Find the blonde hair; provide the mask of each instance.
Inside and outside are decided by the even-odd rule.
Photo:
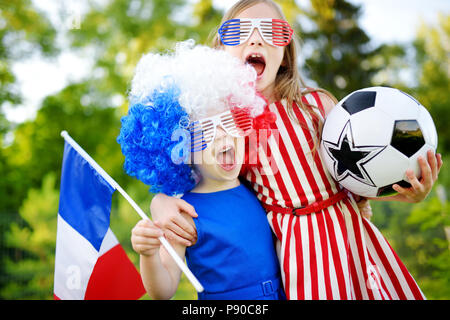
[[[313,92],[321,92],[329,96],[334,103],[338,103],[336,99],[332,94],[325,90],[320,88],[308,88],[300,74],[297,65],[297,60],[299,44],[299,39],[294,33],[291,42],[285,47],[283,61],[276,76],[274,93],[277,100],[286,99],[287,103],[287,112],[292,119],[299,122],[293,111],[293,102],[295,101],[298,106],[309,114],[312,119],[318,119],[313,110],[316,106],[303,102],[302,97],[307,94]],[[271,0],[240,0],[233,5],[224,15],[220,24],[221,25],[226,21],[234,18],[240,13],[248,8],[260,3],[265,3],[273,8],[283,20],[287,20],[278,4]],[[217,48],[223,47],[218,33],[218,27],[211,42],[212,47]],[[315,130],[320,131],[322,124],[319,122]],[[306,124],[298,123],[303,127],[307,127]]]

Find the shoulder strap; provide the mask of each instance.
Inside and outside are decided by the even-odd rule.
[[[306,95],[310,94],[314,99],[315,100],[315,104],[319,110],[320,113],[323,118],[325,117],[325,111],[321,100],[318,93],[319,92],[322,90],[314,88],[309,88],[309,87],[302,90],[302,99],[303,103],[309,104],[308,100],[306,99]]]

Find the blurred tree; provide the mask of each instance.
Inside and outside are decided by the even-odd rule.
[[[193,14],[194,20],[193,24],[189,27],[187,31],[187,35],[202,44],[209,45],[218,29],[223,13],[214,8],[212,0],[198,0],[194,5]]]
[[[415,206],[407,220],[407,223],[412,226],[418,227],[420,231],[417,237],[411,238],[407,243],[415,257],[419,258],[423,269],[419,275],[422,282],[424,292],[428,292],[430,299],[450,299],[450,240],[448,230],[450,227],[450,202],[447,198],[442,185],[439,185],[431,196],[425,201]]]
[[[449,256],[449,243],[444,231],[445,226],[450,225],[448,211],[450,203],[447,199],[443,204],[439,199],[435,188],[425,201],[414,205],[410,204],[390,202],[381,202],[371,201],[372,209],[374,213],[372,221],[387,239],[418,284],[428,299],[449,299],[450,295],[449,276],[450,265]]]
[[[391,46],[383,45],[376,47],[370,43],[370,38],[358,25],[361,12],[361,7],[344,0],[310,0],[311,8],[303,9],[306,19],[301,20],[297,27],[304,43],[304,47],[309,49],[306,58],[306,74],[320,86],[332,92],[339,100],[354,90],[372,86],[374,76],[394,61],[394,56],[404,56],[404,50],[399,46]]]
[[[41,188],[34,189],[30,189],[27,197],[19,211],[19,212],[25,223],[12,223],[6,235],[6,240],[8,245],[15,248],[21,249],[22,254],[15,257],[7,257],[5,267],[9,277],[9,282],[0,289],[0,296],[12,299],[47,299],[52,297],[54,259],[56,236],[56,217],[55,212],[57,212],[59,199],[59,193],[56,183],[56,176],[53,172],[44,176]]]
[[[22,0],[12,1],[0,0],[0,102],[0,134],[4,134],[6,129],[3,107],[3,103],[8,102],[13,105],[19,103],[21,99],[20,93],[14,76],[11,69],[11,63],[22,59],[38,52],[42,53],[45,56],[53,56],[57,51],[54,43],[56,32],[51,24],[42,13],[37,10],[32,4],[30,0]]]
[[[423,23],[420,28],[414,44],[416,51],[417,68],[416,77],[418,81],[418,86],[410,91],[422,104],[428,108],[435,122],[439,138],[439,149],[444,154],[448,154],[450,150],[450,113],[447,111],[450,104],[450,96],[449,92],[450,84],[450,15],[439,14],[438,19],[438,24],[434,26],[429,26]],[[450,188],[449,184],[446,188]]]
[[[16,166],[8,157],[4,150],[6,140],[11,140],[11,131],[15,125],[6,120],[4,106],[13,107],[22,101],[21,93],[12,70],[12,64],[16,62],[36,54],[40,54],[44,57],[54,56],[58,51],[55,44],[56,31],[46,17],[32,5],[31,0],[22,0],[12,1],[0,0],[0,130],[0,185],[0,194],[4,195],[0,199],[0,289],[8,280],[4,271],[4,260],[6,256],[14,254],[14,250],[6,249],[4,237],[9,224],[15,219],[18,208],[28,188],[20,178],[21,174],[16,171]]]

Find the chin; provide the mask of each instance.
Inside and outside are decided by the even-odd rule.
[[[225,181],[232,181],[237,179],[239,175],[239,172],[236,172],[236,173],[232,175],[222,176],[222,179]]]

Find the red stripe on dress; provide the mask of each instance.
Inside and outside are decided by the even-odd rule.
[[[315,161],[318,168],[321,176],[324,181],[327,191],[332,191],[331,188],[331,184],[333,184],[334,188],[338,190],[340,190],[341,189],[338,183],[333,179],[328,179],[324,171],[324,169],[320,159],[319,160],[317,155],[316,153]],[[325,111],[321,100],[317,92],[312,92],[311,94],[314,98],[318,106],[322,116],[325,120]]]
[[[351,282],[352,280],[351,286],[354,290],[355,298],[357,300],[362,300],[362,295],[358,279],[357,271],[355,267],[355,261],[351,250],[348,251],[349,255],[349,262],[350,260],[349,266],[349,270],[351,277]]]
[[[282,241],[282,234],[280,226],[278,222],[278,216],[280,216],[276,213],[272,212],[272,227],[274,232],[276,236],[279,241]]]
[[[378,240],[376,236],[370,227],[366,227],[367,232],[376,251],[384,267],[385,268],[397,294],[402,301],[407,299],[399,280],[395,272],[392,267],[390,262],[385,253]]]
[[[323,118],[325,118],[325,111],[322,103],[317,91],[313,91],[315,92],[311,92],[311,94],[314,98],[317,103],[318,108]],[[305,98],[304,95],[303,98]]]
[[[275,168],[276,172],[274,175],[275,180],[277,181],[278,187],[285,203],[285,207],[293,207],[292,200],[289,194],[280,171],[275,161],[273,161]],[[283,160],[288,162],[292,167],[292,163],[289,156],[290,156],[285,146],[281,135],[279,135],[278,143],[278,147],[280,152],[280,154],[284,154]],[[301,199],[306,199],[305,194],[299,182],[297,186],[302,191],[298,195],[302,204],[307,202]],[[292,172],[288,170],[289,176],[292,181],[292,177],[298,181],[298,178],[295,172],[296,171]],[[278,126],[274,122],[271,126],[271,130],[276,130],[279,132]],[[267,151],[271,153],[270,145],[267,143]],[[296,184],[293,182],[294,186]],[[277,105],[277,103],[274,104]]]
[[[369,290],[367,290],[366,279],[367,281],[368,268],[366,264],[366,258],[365,254],[367,250],[366,249],[363,243],[363,236],[360,228],[362,225],[359,221],[359,216],[357,212],[353,208],[350,203],[348,198],[344,198],[344,203],[346,204],[351,216],[352,223],[353,229],[355,235],[355,239],[358,252],[359,259],[359,263],[361,266],[362,271],[363,281],[364,288],[368,295],[370,300],[374,300],[373,293]],[[361,282],[358,282],[358,285],[361,285]]]
[[[280,192],[286,207],[292,207],[292,200],[291,200],[282,176],[281,177],[280,170],[274,160],[273,163],[270,168],[275,167],[274,169],[276,173],[273,176],[277,183]],[[268,144],[267,147],[268,152],[271,152],[270,146]],[[275,199],[275,195],[272,189],[272,195],[273,199]],[[269,183],[267,177],[265,177],[267,181],[267,183]],[[262,177],[264,178],[264,174],[261,174]],[[268,189],[271,190],[271,188]]]
[[[359,286],[359,284],[355,267],[355,263],[353,255],[350,246],[347,229],[344,216],[337,204],[334,204],[333,207],[335,210],[342,236],[343,236],[343,240],[345,244],[345,251],[347,254],[348,271],[350,274],[350,282],[349,284],[350,288],[354,288],[355,292],[350,292],[351,296],[347,299],[357,298],[355,299],[362,299],[362,295]],[[338,203],[344,204],[347,208],[347,204],[342,201]],[[353,297],[353,293],[355,296]]]
[[[268,196],[263,194],[264,186],[270,186],[269,180],[266,175],[262,173],[262,166],[260,160],[260,155],[259,150],[256,153],[256,162],[257,163],[248,170],[248,174],[250,174],[250,177],[247,175],[247,179],[249,179],[253,188],[260,196],[260,202],[264,203],[273,204],[277,204],[278,202],[275,196],[273,187],[267,187],[268,192]],[[260,177],[262,181],[262,184],[257,183],[257,178]],[[270,198],[273,202],[269,203],[268,198]],[[256,143],[255,138],[251,143]],[[261,146],[257,145],[258,149]],[[250,150],[250,145],[247,149]],[[252,159],[253,162],[255,159]]]
[[[371,227],[368,222],[364,221],[363,222],[365,225],[370,238],[374,246],[379,257],[382,261],[383,265],[387,271],[389,276],[400,299],[405,300],[407,299],[406,295],[403,290],[403,288],[396,274],[391,265],[391,264]],[[396,261],[396,262],[400,269],[407,282],[409,288],[413,294],[414,298],[418,300],[423,300],[424,298],[418,286],[413,278],[390,245],[388,241],[383,237],[384,242],[389,248]]]
[[[332,253],[334,266],[339,289],[340,299],[346,300],[350,298],[347,295],[347,284],[345,281],[345,277],[343,269],[343,262],[340,255],[338,247],[338,243],[334,229],[334,223],[331,218],[328,209],[325,209],[325,215],[326,227],[328,231],[328,239],[330,242],[331,251]],[[345,235],[346,235],[346,228],[342,229],[340,222],[338,225],[341,233],[343,237],[344,244],[347,243]],[[342,216],[342,214],[336,205],[333,206],[339,221],[339,215]],[[346,248],[345,252],[348,252],[348,248]]]
[[[251,170],[249,170],[248,174],[250,182],[253,188],[257,193],[257,195],[260,195],[260,200],[262,203],[266,203],[267,201],[267,196],[263,194],[263,186],[259,184],[256,183],[256,176],[252,168]],[[257,190],[254,189],[256,188]]]
[[[368,249],[368,253],[369,259],[371,264],[376,267],[374,271],[378,272],[378,277],[376,277],[377,286],[378,286],[380,294],[383,300],[387,300],[386,299],[384,294],[386,294],[388,299],[391,300],[392,300],[392,298],[382,277],[378,267],[377,266],[369,250]]]
[[[289,265],[290,257],[290,243],[292,224],[293,215],[289,215],[288,227],[287,228],[286,242],[283,261],[283,267],[285,278],[285,291],[287,300],[290,300],[290,269]]]
[[[319,152],[317,149],[314,155],[313,154],[314,161],[321,177],[325,187],[330,197],[333,192],[331,185],[333,183],[335,190],[340,190],[338,183],[333,180],[330,181],[326,174],[321,160],[319,156]],[[310,131],[303,127],[304,134],[309,144],[311,151],[314,147],[313,139]],[[303,115],[300,111],[298,106],[296,105],[298,107],[293,109],[299,119],[300,116],[302,122],[307,123]],[[312,93],[312,94],[316,102],[319,107],[323,109],[322,103],[316,92]],[[304,103],[308,103],[305,96],[303,96],[302,99]],[[320,139],[320,133],[317,138]]]
[[[258,191],[261,196],[261,200],[260,201],[264,203],[268,203],[267,198],[268,197],[263,194],[263,190],[264,186],[270,186],[269,181],[267,177],[268,176],[261,172],[262,170],[262,166],[260,160],[259,155],[258,153],[257,162],[257,167],[261,169],[256,172],[252,172],[255,176],[255,184],[256,182],[256,173],[261,178],[262,182],[262,186],[258,185]],[[273,203],[274,200],[276,199],[275,196],[273,188],[268,187],[269,198],[273,199],[272,200],[272,205],[278,202]]]
[[[389,278],[391,281],[394,287],[394,289],[398,296],[400,300],[406,300],[407,298],[404,292],[401,284],[391,265],[391,263],[385,254],[381,246],[376,238],[371,238],[375,236],[368,230],[369,237],[370,237],[373,245],[382,263],[388,274]]]
[[[316,214],[316,219],[318,227],[320,242],[322,253],[323,266],[324,278],[326,293],[326,299],[332,299],[333,297],[332,290],[332,286],[330,278],[330,268],[328,252],[329,252],[327,237],[328,233],[325,226],[324,215],[328,215],[328,211],[326,209],[320,213]]]
[[[300,218],[297,217],[294,226],[294,235],[296,240],[296,260],[297,270],[296,268],[297,274],[297,300],[305,300],[305,293],[304,282],[305,284],[304,275],[303,252],[302,246],[301,235],[300,222]]]
[[[283,121],[283,122],[296,153],[301,165],[312,191],[316,201],[322,201],[322,196],[319,191],[319,188],[309,166],[308,162],[306,159],[304,150],[303,150],[294,128],[292,125],[292,121],[286,111],[283,105],[279,102],[277,102],[278,111]],[[296,175],[295,171],[290,171],[289,174],[291,178]],[[305,194],[299,194],[299,196],[305,197]],[[308,205],[302,202],[302,206]],[[296,107],[293,111],[298,111]]]
[[[299,179],[298,176],[295,171],[294,166],[291,159],[291,155],[288,151],[286,146],[280,134],[279,137],[279,143],[278,143],[280,154],[284,155],[283,159],[285,163],[286,168],[295,190],[300,199],[301,206],[303,206],[307,205],[308,201],[305,195],[305,193],[302,187]],[[291,203],[291,207],[292,205],[292,201],[290,201]],[[281,107],[283,108],[282,104]],[[284,121],[283,124],[285,124]]]
[[[392,248],[388,241],[383,237],[383,238],[390,249],[392,253],[395,258],[397,263],[401,270],[407,282],[409,287],[413,294],[415,299],[418,300],[424,300],[424,297],[421,291],[416,282],[403,263],[396,253]]]
[[[319,300],[318,287],[318,281],[317,260],[317,256],[316,252],[315,243],[314,233],[312,225],[312,216],[313,215],[309,214],[305,217],[307,218],[308,232],[309,245],[310,261],[311,286],[311,292],[312,300]]]
[[[331,185],[331,183],[335,183],[334,184],[335,189],[340,190],[335,181],[330,181],[325,172],[323,165],[319,156],[319,150],[316,150],[313,156],[314,161],[325,188],[329,196],[332,196],[333,192]],[[310,148],[311,152],[314,148],[314,142],[310,131],[306,128],[302,127],[303,134],[304,134]],[[295,104],[294,111],[298,119],[302,123],[306,123],[306,120],[299,108],[297,104]],[[303,95],[302,99],[304,103],[307,103],[306,99]],[[316,103],[321,104],[320,99],[316,99]]]

